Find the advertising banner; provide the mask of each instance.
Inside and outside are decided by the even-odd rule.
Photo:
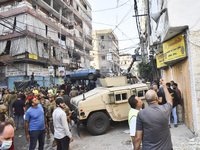
[[[49,72],[49,76],[53,76],[54,78],[54,67],[53,66],[49,66],[48,68]]]
[[[5,76],[7,77],[18,76],[24,76],[25,74],[25,65],[23,64],[17,64],[13,66],[6,66]]]
[[[186,52],[185,45],[184,34],[181,34],[164,43],[163,44],[163,49],[164,59],[164,63],[168,63],[173,61],[181,59],[186,58]]]
[[[32,75],[32,72],[34,72],[34,75],[37,76],[42,76],[43,74],[43,67],[38,65],[28,64],[27,69],[27,74],[28,76]]]

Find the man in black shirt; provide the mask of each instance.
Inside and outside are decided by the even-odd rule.
[[[173,102],[172,114],[174,118],[174,127],[177,127],[177,120],[176,107],[179,103],[180,100],[179,99],[176,92],[170,88],[170,83],[166,83],[166,85],[171,96],[172,96]],[[169,127],[170,125],[170,120],[171,116],[169,119]]]
[[[13,108],[13,112],[15,116],[16,131],[18,128],[18,122],[20,119],[21,125],[22,130],[24,127],[24,119],[23,119],[25,108],[25,104],[21,99],[20,95],[17,96],[17,101],[14,102],[12,106]]]
[[[165,96],[164,93],[163,93],[158,89],[158,85],[157,84],[153,84],[153,90],[157,93],[158,99],[158,104],[161,105],[165,104],[166,102]]]

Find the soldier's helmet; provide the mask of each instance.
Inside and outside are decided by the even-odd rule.
[[[4,104],[0,104],[0,113],[6,113],[7,112],[7,108]]]

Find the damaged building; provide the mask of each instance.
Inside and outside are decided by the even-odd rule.
[[[29,79],[33,71],[35,74],[35,79],[40,86],[50,86],[50,79],[48,67],[53,65],[54,71],[53,85],[59,84],[58,67],[63,66],[66,72],[71,72],[80,67],[89,67],[92,59],[89,54],[92,49],[92,26],[91,7],[87,0],[13,0],[0,0],[0,78],[0,88],[7,88],[14,89],[13,83],[17,80]]]

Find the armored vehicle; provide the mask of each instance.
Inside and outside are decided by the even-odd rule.
[[[104,87],[98,87],[92,90],[81,95],[75,97],[71,99],[71,103],[78,120],[78,121],[87,126],[88,131],[92,134],[94,135],[98,135],[106,133],[110,125],[110,121],[118,121],[116,122],[124,121],[128,119],[128,115],[130,108],[128,101],[129,97],[132,95],[136,95],[141,98],[144,103],[145,94],[148,89],[147,85],[145,84],[127,84],[127,80],[126,77],[114,77],[110,78],[100,79],[103,86]]]

